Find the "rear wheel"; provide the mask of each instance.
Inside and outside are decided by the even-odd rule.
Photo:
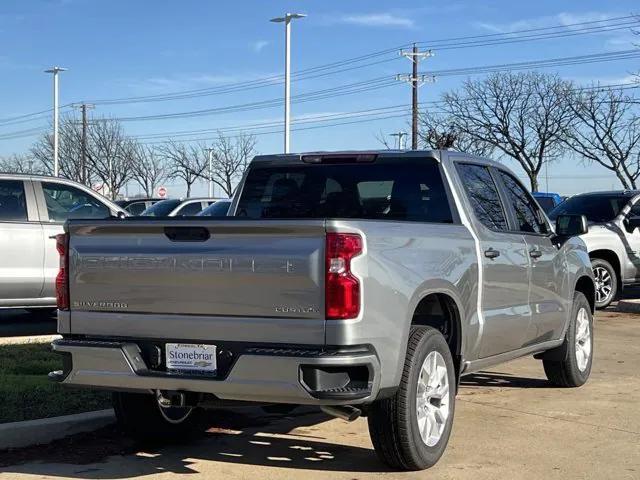
[[[591,262],[594,275],[595,285],[595,292],[596,308],[601,309],[606,308],[615,298],[617,294],[617,275],[615,270],[611,264],[605,260],[597,258],[593,258]]]
[[[454,364],[446,341],[440,332],[430,327],[422,327],[411,330],[401,382],[397,392],[393,397],[374,402],[370,408],[368,418],[369,431],[374,448],[381,461],[393,468],[404,470],[420,470],[431,467],[440,459],[447,445],[453,422],[456,384]]]
[[[113,405],[119,425],[123,431],[134,438],[148,440],[152,439],[162,441],[179,439],[205,429],[202,409],[194,407],[162,407],[153,394],[146,394],[123,392],[114,392],[112,397]]]
[[[593,320],[590,306],[585,296],[581,292],[576,292],[574,298],[571,323],[568,328],[563,345],[556,350],[548,352],[543,358],[544,371],[548,379],[557,386],[566,387],[577,387],[583,385],[590,376],[593,356]]]

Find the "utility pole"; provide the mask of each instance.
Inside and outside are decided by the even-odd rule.
[[[59,110],[59,88],[58,73],[68,70],[59,66],[55,66],[45,71],[45,73],[49,73],[53,74],[53,152],[54,174],[55,178],[59,176],[59,170],[58,147],[59,143],[58,136]]]
[[[390,136],[395,137],[397,137],[397,149],[402,151],[403,147],[403,138],[408,135],[407,134],[407,133],[403,131],[401,131],[394,133],[390,134]]]
[[[430,50],[420,52],[415,42],[411,51],[400,50],[400,55],[412,61],[412,75],[397,75],[396,79],[400,81],[404,81],[411,84],[412,88],[412,150],[417,150],[418,146],[418,89],[423,83],[435,81],[435,77],[418,73],[418,68],[420,60],[433,56],[433,52]]]
[[[285,16],[271,19],[270,21],[276,23],[285,23],[285,77],[284,100],[284,153],[289,153],[290,139],[290,50],[291,22],[292,20],[306,17],[306,14],[294,13],[286,13]]]
[[[92,104],[83,103],[78,105],[76,104],[73,105],[74,108],[80,108],[82,116],[82,124],[81,147],[81,163],[80,167],[81,183],[86,185],[88,180],[87,169],[87,136],[88,126],[87,109],[92,109],[96,106]]]
[[[214,198],[214,193],[213,170],[213,154],[214,148],[204,148],[208,153],[208,174],[209,178],[208,187],[208,198]]]

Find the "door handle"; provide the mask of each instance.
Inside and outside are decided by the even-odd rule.
[[[540,258],[542,256],[542,252],[540,250],[536,249],[532,249],[529,253],[530,257],[536,259]]]
[[[494,259],[500,256],[500,252],[490,247],[489,249],[484,252],[485,257],[492,259]]]

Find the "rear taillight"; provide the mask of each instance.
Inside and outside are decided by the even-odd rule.
[[[68,310],[70,306],[69,297],[69,284],[68,269],[69,265],[68,250],[68,236],[65,234],[59,234],[55,236],[56,244],[56,248],[59,254],[60,262],[59,271],[56,277],[56,297],[58,310]]]
[[[325,257],[326,265],[325,294],[326,319],[347,319],[356,318],[360,311],[360,280],[351,273],[351,260],[363,252],[363,241],[361,236],[357,234],[327,233]]]

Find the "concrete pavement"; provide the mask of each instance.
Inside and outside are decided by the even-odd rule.
[[[269,416],[254,408],[243,414],[224,412],[205,436],[181,445],[140,446],[121,438],[113,428],[55,443],[47,447],[0,454],[0,478],[44,478],[97,479],[152,478],[299,479],[427,478],[432,479],[640,479],[640,316],[607,312],[597,314],[595,360],[591,381],[580,389],[556,389],[547,384],[540,362],[527,358],[466,378],[457,399],[455,424],[448,450],[438,465],[427,472],[404,473],[390,472],[377,460],[371,446],[364,418],[351,424],[330,419],[314,410],[300,410],[289,416]]]

